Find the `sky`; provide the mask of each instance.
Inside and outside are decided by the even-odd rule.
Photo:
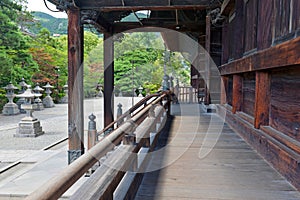
[[[64,12],[52,12],[49,10],[47,8],[44,3],[44,0],[27,0],[28,2],[28,10],[31,11],[40,11],[51,15],[58,18],[67,18],[67,14]],[[56,5],[51,4],[50,2],[46,1],[47,4],[49,8],[53,10],[57,10],[55,6]]]

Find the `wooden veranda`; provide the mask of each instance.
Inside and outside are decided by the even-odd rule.
[[[143,30],[153,31],[163,28],[183,33],[205,48],[207,54],[198,52],[191,63],[191,84],[193,88],[204,90],[204,101],[205,105],[214,104],[217,111],[225,110],[228,126],[238,133],[297,189],[300,190],[300,72],[299,68],[300,60],[300,0],[272,0],[268,1],[250,0],[153,0],[149,1],[129,0],[116,1],[78,0],[47,0],[56,5],[58,9],[67,12],[69,21],[68,29],[69,81],[69,163],[79,158],[84,153],[83,134],[83,66],[83,30],[84,24],[91,24],[100,32],[104,34],[104,125],[109,126],[114,120],[111,108],[111,100],[113,89],[114,62],[114,46],[112,36],[125,31],[135,31],[140,28],[151,28]],[[283,192],[294,190],[286,185],[276,186],[272,184],[283,179],[259,160],[260,166],[256,166],[257,155],[250,153],[250,148],[244,143],[238,143],[243,146],[239,153],[232,149],[225,149],[222,155],[217,148],[212,161],[217,163],[218,167],[212,165],[206,168],[210,163],[192,164],[190,159],[185,160],[189,169],[197,176],[202,174],[198,170],[215,170],[219,172],[230,168],[234,169],[236,165],[243,165],[244,170],[253,170],[252,166],[259,171],[263,170],[262,176],[272,176],[271,184],[265,190],[270,195],[277,195],[285,199],[299,199],[299,194],[295,192]],[[188,46],[169,34],[162,32],[167,48],[178,52],[181,48],[188,52]],[[148,18],[141,19],[137,18],[137,22],[124,22],[120,19],[141,10],[152,11]],[[176,177],[168,173],[181,173],[180,169],[164,171],[164,178],[183,180],[181,187],[189,181],[183,177]],[[148,183],[154,185],[152,178],[147,175],[136,197],[142,199]],[[225,130],[224,135],[229,146],[234,145],[237,138],[236,134],[228,135]],[[218,185],[214,183],[208,186],[196,181],[191,182],[195,185],[207,186],[207,191],[218,190]],[[240,173],[239,169],[237,174],[232,173],[232,177],[215,176],[231,182]],[[200,116],[193,116],[181,120],[185,120],[192,125]],[[159,185],[164,188],[172,180],[163,180],[159,178]],[[218,191],[220,195],[203,196],[203,200],[209,197],[219,199],[222,195],[222,191]],[[239,158],[248,156],[252,158],[246,162],[239,162]],[[249,199],[255,198],[254,188],[253,193],[249,192]],[[218,156],[230,157],[226,162]],[[267,179],[257,177],[256,183]],[[238,190],[245,192],[245,188],[236,186]],[[223,185],[224,192],[231,190]],[[166,196],[151,196],[160,199]],[[103,191],[109,193],[111,199],[112,191]],[[187,196],[187,198],[196,198],[196,196]],[[212,67],[213,60],[217,67]],[[180,163],[177,168],[184,167]],[[233,198],[228,192],[228,198]],[[173,188],[166,191],[173,192]],[[200,191],[196,195],[203,195]],[[206,55],[210,55],[210,61]],[[158,189],[159,193],[164,192]],[[239,183],[244,184],[244,180]]]

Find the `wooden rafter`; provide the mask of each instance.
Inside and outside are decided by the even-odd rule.
[[[79,0],[75,0],[75,5],[83,9],[98,9],[102,11],[127,10],[165,10],[188,9],[205,9],[209,6],[211,1],[209,0],[186,0],[182,1],[178,0],[152,0],[146,1],[134,0],[114,1],[97,1]]]

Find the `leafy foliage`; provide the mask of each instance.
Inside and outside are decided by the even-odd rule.
[[[30,38],[20,32],[18,25],[19,20],[18,16],[27,12],[22,10],[22,5],[19,4],[24,1],[18,1],[4,0],[0,2],[0,56],[1,60],[0,62],[1,66],[0,75],[1,73],[0,82],[0,86],[4,86],[8,84],[11,80],[15,85],[22,77],[30,79],[32,72],[37,70],[38,66],[37,66],[28,50]]]
[[[164,63],[164,56],[165,52],[161,36],[157,33],[133,33],[129,34],[117,35],[118,40],[115,43],[114,77],[115,93],[118,95],[121,91],[123,95],[132,96],[134,90],[135,90],[141,86],[144,88],[144,93],[154,93],[158,91],[161,86],[164,73],[163,69]],[[103,84],[103,75],[104,71],[103,60],[103,40],[100,38],[98,46],[85,55],[84,87],[86,96],[93,96],[98,92],[96,87]],[[188,65],[180,53],[173,52],[171,56],[170,60],[167,64],[167,74],[171,74],[179,79],[180,82],[187,83],[189,82],[189,70]]]
[[[55,34],[59,34],[62,35],[67,34],[68,20],[64,18],[56,18],[48,14],[41,12],[39,12],[35,11],[37,12],[32,12],[32,14],[34,17],[34,24],[40,23],[38,24],[41,26],[32,26],[29,30],[35,34],[38,34],[42,26],[43,29],[44,28],[48,29],[51,35]]]
[[[54,91],[54,96],[56,100],[63,95],[63,86],[67,81],[68,64],[67,57],[67,36],[65,35],[67,27],[67,19],[57,19],[49,15],[38,12],[33,13],[34,16],[25,11],[26,0],[1,0],[0,5],[0,86],[6,86],[11,80],[16,86],[23,76],[28,84],[32,84],[41,83],[42,86],[48,82],[57,87]],[[170,59],[166,64],[164,57],[165,52],[163,42],[159,33],[132,33],[130,34],[121,34],[114,37],[115,58],[114,62],[115,80],[115,93],[121,92],[125,95],[132,95],[133,91],[142,86],[144,89],[144,95],[146,92],[155,93],[161,86],[162,80],[164,72],[163,69],[164,64],[168,65],[166,73],[178,77],[181,82],[189,83],[189,72],[188,63],[186,63],[180,53],[172,53]],[[103,37],[85,30],[84,37],[84,89],[86,97],[93,96],[99,89],[99,85],[103,85],[104,64],[103,63]],[[0,102],[6,102],[4,92],[0,97]],[[52,37],[54,33],[63,34],[58,37]],[[34,26],[38,21],[42,26]],[[28,33],[28,31],[34,31],[34,35]]]

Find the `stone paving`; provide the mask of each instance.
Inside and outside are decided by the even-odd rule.
[[[57,104],[52,108],[46,108],[41,111],[36,111],[32,114],[38,118],[41,122],[42,127],[45,134],[35,138],[17,138],[12,135],[16,133],[16,128],[18,127],[18,123],[26,114],[21,114],[12,116],[8,116],[0,115],[0,162],[2,162],[6,152],[9,150],[19,150],[14,152],[15,155],[22,154],[27,151],[30,153],[31,150],[40,150],[53,143],[62,139],[67,138],[67,104]],[[89,99],[85,100],[84,111],[85,109],[85,116],[84,121],[85,131],[87,130],[88,116],[92,113],[96,115],[97,129],[100,130],[102,129],[103,119],[102,120],[103,112],[103,98],[98,98],[96,99]],[[121,97],[115,97],[115,112],[116,114],[117,104],[121,103],[123,106],[123,111],[128,109],[131,105],[131,98]],[[137,102],[139,98],[135,98],[135,102]],[[10,153],[6,154],[10,156]]]
[[[21,199],[50,178],[52,176],[60,171],[63,167],[67,166],[67,146],[68,128],[67,124],[68,114],[68,104],[57,104],[52,108],[46,108],[43,110],[34,112],[33,116],[39,119],[44,132],[44,134],[35,138],[29,137],[14,137],[19,122],[26,114],[22,114],[11,116],[0,115],[0,200],[5,199]],[[85,133],[87,133],[88,121],[88,116],[92,113],[96,116],[97,130],[103,129],[103,98],[95,98],[84,100],[84,127]],[[123,111],[124,112],[132,106],[132,97],[115,97],[114,104],[115,116],[117,112],[117,105],[121,102]],[[136,103],[142,98],[134,97],[134,103]],[[53,147],[50,146],[59,142],[61,142]],[[88,142],[85,137],[85,144]],[[72,193],[72,187],[69,192]],[[30,182],[32,184],[25,184]],[[37,178],[37,172],[39,175]]]

